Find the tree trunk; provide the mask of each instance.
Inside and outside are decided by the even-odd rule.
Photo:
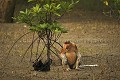
[[[48,63],[47,67],[50,71],[50,43],[51,45],[50,36],[50,30],[47,29],[46,31],[47,35],[47,57],[49,65]]]
[[[12,22],[14,20],[12,18],[14,14],[14,12],[16,0],[0,0],[0,22]]]

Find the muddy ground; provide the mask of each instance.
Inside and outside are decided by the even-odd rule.
[[[28,32],[28,28],[23,25],[25,24],[8,23],[0,24],[0,80],[120,80],[120,25],[116,20],[112,18],[106,17],[98,12],[81,11],[77,10],[78,11],[71,12],[71,13],[64,16],[60,21],[65,27],[65,28],[69,30],[68,33],[62,34],[62,35],[58,41],[62,44],[64,41],[69,40],[73,42],[77,43],[78,48],[82,56],[81,61],[82,65],[85,64],[87,65],[92,64],[97,64],[100,66],[96,67],[84,67],[79,71],[74,70],[66,72],[63,72],[61,66],[57,64],[57,60],[53,62],[57,65],[54,64],[51,65],[51,71],[47,72],[37,72],[33,70],[31,61],[30,63],[29,61],[30,57],[30,50],[27,54],[22,62],[21,61],[22,56],[25,51],[30,43],[31,43],[32,34],[29,34],[21,39],[14,47],[10,54],[8,56],[8,51],[13,43],[22,35],[27,32]]]

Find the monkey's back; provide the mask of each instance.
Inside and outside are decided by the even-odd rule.
[[[66,52],[66,54],[67,60],[69,65],[74,65],[76,61],[77,57],[76,53],[74,52]]]

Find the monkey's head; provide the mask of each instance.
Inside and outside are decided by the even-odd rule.
[[[70,44],[72,42],[68,41],[65,41],[64,44]]]

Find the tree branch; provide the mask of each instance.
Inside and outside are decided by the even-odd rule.
[[[37,37],[29,46],[26,50],[24,54],[22,60],[21,58],[21,63],[24,58],[27,52],[33,44],[39,37]]]
[[[15,45],[21,38],[30,33],[31,32],[28,32],[24,34],[15,41],[14,44],[13,44],[8,52],[7,56],[8,58],[8,56]]]

